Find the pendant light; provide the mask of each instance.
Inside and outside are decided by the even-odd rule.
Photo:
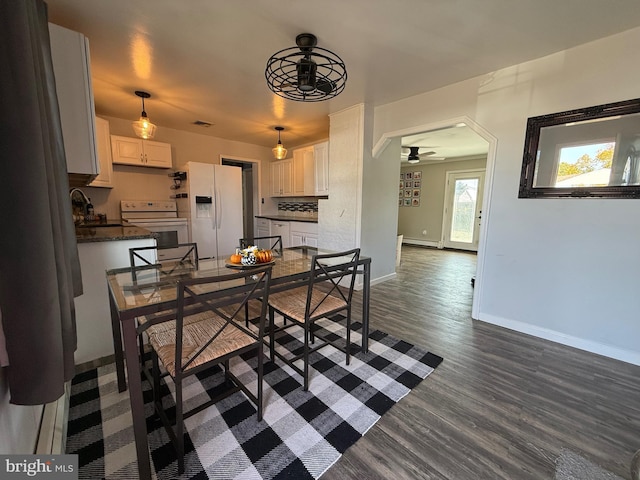
[[[132,126],[134,131],[137,136],[143,139],[152,139],[154,136],[156,130],[156,126],[148,118],[145,110],[144,103],[145,98],[150,98],[151,95],[149,93],[142,91],[135,91],[135,94],[142,99],[142,112],[140,117],[138,121],[132,122]]]
[[[276,126],[275,129],[278,133],[278,142],[277,144],[272,150],[274,157],[279,160],[285,159],[287,154],[287,150],[283,145],[281,142],[280,136],[280,132],[284,130],[284,127],[278,126]]]

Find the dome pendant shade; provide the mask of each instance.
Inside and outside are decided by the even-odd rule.
[[[313,102],[327,100],[336,96],[344,90],[346,84],[347,74],[345,64],[338,55],[326,49],[317,47],[317,40],[314,35],[307,33],[296,36],[296,46],[278,51],[267,62],[265,76],[269,89],[277,95],[294,101]]]
[[[284,128],[282,127],[274,127],[276,128],[274,129],[278,131],[278,142],[277,144],[272,150],[274,157],[279,160],[285,159],[287,154],[287,150],[283,145],[281,142],[280,136],[280,132],[284,130]]]
[[[149,93],[141,91],[135,91],[135,94],[142,99],[142,112],[140,117],[138,121],[132,122],[132,126],[134,131],[137,136],[143,139],[151,139],[154,137],[156,129],[156,125],[151,122],[148,117],[145,110],[144,103],[144,98],[150,98],[151,95]]]

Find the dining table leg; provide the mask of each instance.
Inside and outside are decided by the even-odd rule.
[[[116,371],[118,388],[119,393],[126,391],[127,385],[124,370],[124,358],[121,331],[120,320],[115,303],[110,291],[108,291],[108,296],[109,300],[112,326],[112,335],[115,358]]]
[[[369,321],[370,286],[370,260],[364,264],[363,294],[362,317],[362,351],[368,354]]]
[[[137,336],[134,318],[132,318],[122,323],[127,376],[135,442],[139,475],[140,480],[151,480],[151,471],[147,437],[146,420],[144,408],[141,374],[138,359]]]

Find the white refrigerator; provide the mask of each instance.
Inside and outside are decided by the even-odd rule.
[[[188,198],[177,198],[178,216],[188,218],[190,223],[191,241],[197,243],[198,253],[199,258],[216,258],[232,254],[239,245],[238,240],[243,237],[242,169],[238,167],[192,162],[187,162],[186,167],[187,176],[186,181]]]

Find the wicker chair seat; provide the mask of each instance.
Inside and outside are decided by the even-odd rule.
[[[218,332],[225,326],[226,322],[218,316],[210,312],[204,312],[190,317],[205,317],[200,320],[187,323],[183,326],[182,364],[184,364]],[[208,362],[214,361],[227,354],[249,345],[257,343],[256,339],[230,324],[228,324],[214,341],[201,353],[195,359],[186,369],[186,371]],[[176,338],[175,321],[169,321],[150,327],[148,331],[150,341],[160,360],[170,375],[174,377],[176,372],[175,363]],[[173,328],[167,328],[166,324],[173,324]]]
[[[308,292],[308,287],[304,286],[292,290],[271,294],[269,298],[269,305],[274,308],[287,317],[292,319],[301,324],[305,324],[305,314]],[[327,294],[321,290],[313,289],[310,307],[310,313],[312,318],[319,318],[329,313],[346,308],[347,304],[343,298]]]

